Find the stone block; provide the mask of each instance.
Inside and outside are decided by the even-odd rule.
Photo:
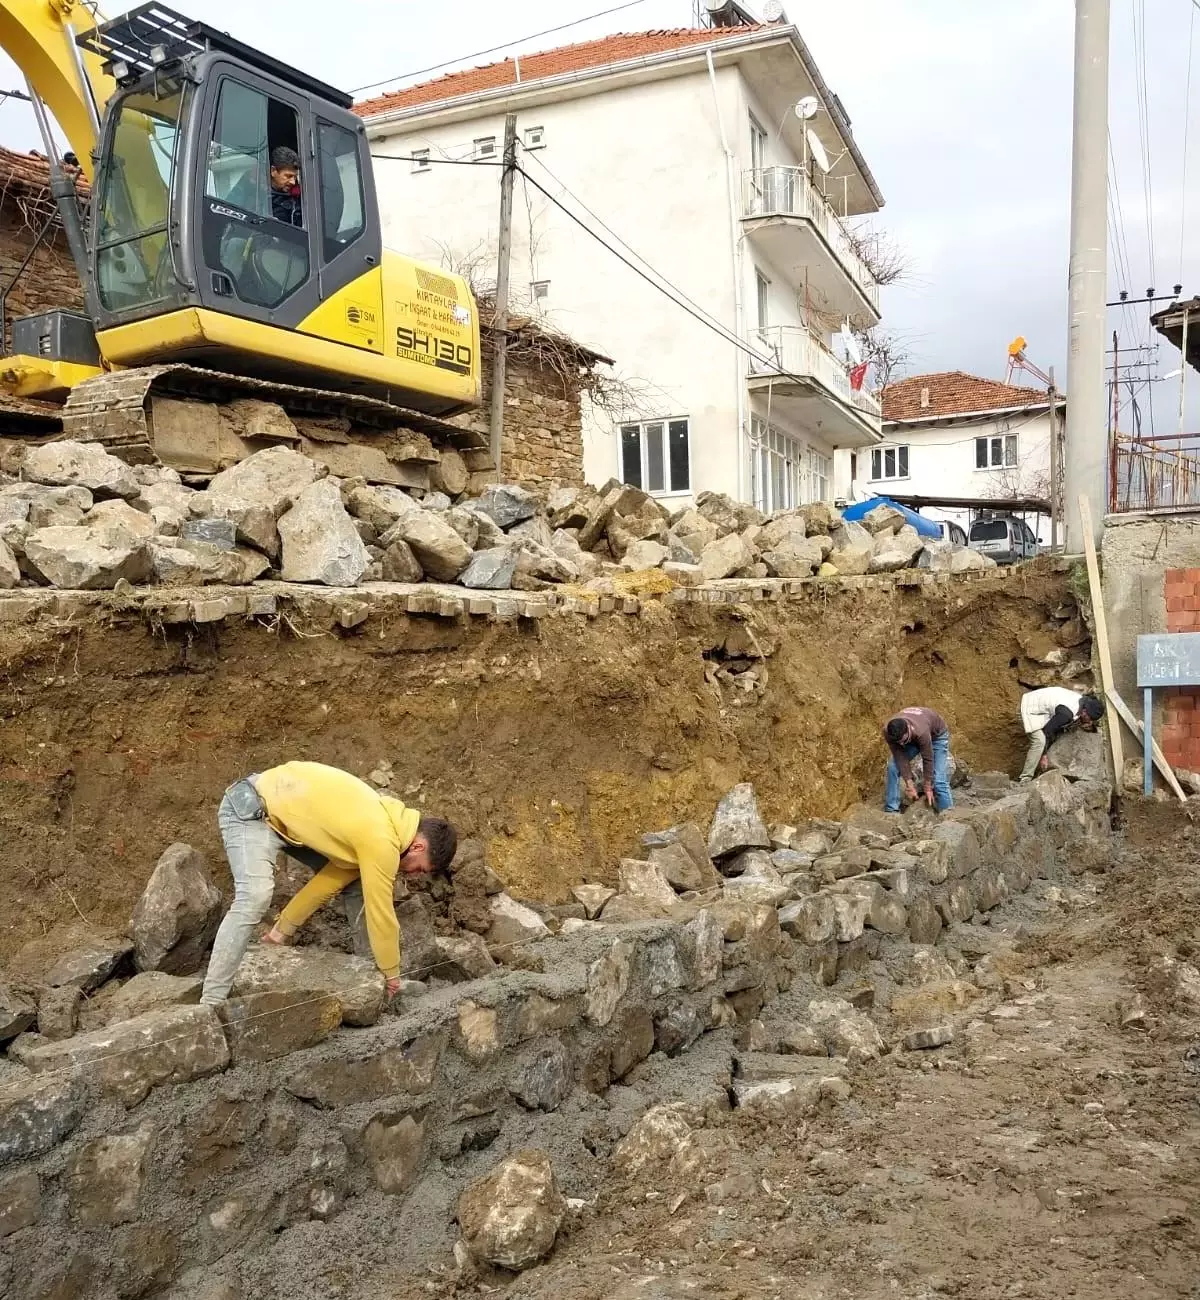
[[[475,1259],[513,1271],[527,1269],[550,1254],[567,1212],[567,1204],[557,1186],[549,1157],[541,1151],[526,1148],[509,1157],[486,1176],[471,1183],[459,1197],[457,1216],[464,1244]]]
[[[468,1059],[476,1064],[481,1064],[494,1056],[501,1046],[499,1016],[494,1008],[480,1005],[471,1000],[466,1000],[458,1006],[456,1043]]]
[[[949,881],[935,890],[934,902],[944,922],[948,926],[958,922],[969,920],[975,910],[975,901],[970,881],[962,879]]]
[[[923,893],[910,902],[908,906],[908,930],[910,941],[915,944],[935,944],[943,926],[942,918],[932,899],[927,894]]]
[[[612,1158],[614,1169],[628,1179],[635,1179],[647,1173],[652,1177],[660,1176],[664,1171],[673,1178],[686,1178],[696,1173],[702,1162],[702,1153],[692,1128],[683,1115],[672,1106],[658,1105],[645,1112],[616,1146]]]
[[[383,1099],[398,1094],[423,1095],[432,1089],[446,1041],[444,1032],[429,1032],[399,1047],[387,1048],[372,1055],[351,1058],[340,1056],[328,1060],[306,1062],[291,1074],[284,1085],[289,1093],[323,1109],[334,1109]]]
[[[868,531],[857,523],[844,521],[831,533],[833,547],[827,559],[842,577],[867,574],[874,552],[874,539]]]
[[[589,967],[585,1010],[586,1018],[594,1025],[603,1027],[611,1022],[620,1003],[628,991],[635,949],[628,940],[617,940],[605,955],[598,959]]]
[[[81,1079],[68,1072],[45,1078],[29,1077],[22,1070],[11,1079],[0,1083],[0,1165],[31,1159],[53,1148],[74,1130],[81,1119],[84,1095]]]
[[[43,982],[51,987],[76,986],[85,994],[95,991],[110,978],[117,974],[133,953],[133,946],[124,940],[115,940],[111,942],[99,941],[88,948],[67,952],[46,972]]]
[[[71,1037],[78,1028],[83,995],[78,987],[71,985],[57,988],[47,987],[39,991],[37,1016],[38,1032],[42,1038],[48,1041],[60,1041]]]
[[[586,883],[573,887],[571,892],[574,898],[583,905],[588,919],[594,919],[601,914],[606,903],[616,895],[616,891],[607,886],[594,883]]]
[[[101,1092],[117,1098],[129,1107],[143,1100],[155,1086],[168,1083],[181,1083],[222,1071],[230,1064],[230,1052],[219,1018],[211,1007],[194,1006],[157,1010],[104,1029],[91,1031],[60,1043],[39,1044],[26,1055],[26,1064],[37,1074],[77,1067],[81,1075]]]
[[[506,892],[490,897],[488,905],[492,920],[487,936],[488,947],[520,946],[548,936],[549,932],[545,924],[536,912],[511,898]]]
[[[934,842],[945,845],[945,864],[948,879],[960,879],[969,875],[977,869],[981,862],[981,853],[979,840],[972,826],[956,821],[941,821],[933,830],[930,837]]]
[[[235,997],[245,997],[268,992],[305,993],[309,996],[327,994],[338,998],[343,1024],[354,1026],[367,1026],[375,1023],[383,1012],[385,993],[384,979],[372,960],[314,947],[289,947],[260,944],[251,947],[241,962],[232,991]]]
[[[649,862],[632,859],[622,859],[618,871],[618,889],[620,894],[628,896],[645,904],[650,911],[650,915],[658,914],[666,916],[676,910],[677,896],[662,870]]]
[[[365,1125],[361,1141],[371,1170],[380,1189],[389,1194],[399,1194],[406,1191],[417,1181],[428,1159],[426,1123],[423,1117],[407,1114],[383,1114],[373,1118]]]
[[[458,579],[459,584],[472,589],[491,590],[504,590],[512,587],[520,552],[518,547],[511,545],[503,545],[475,551]]]
[[[720,883],[720,876],[713,866],[700,828],[693,824],[683,824],[664,831],[642,836],[642,843],[651,864],[660,868],[670,884],[680,892],[716,888]]]
[[[903,1044],[906,1050],[912,1051],[938,1048],[953,1043],[955,1036],[953,1026],[948,1024],[928,1029],[910,1032],[903,1038]]]
[[[520,999],[515,1010],[509,1017],[513,1036],[518,1042],[545,1034],[556,1034],[577,1024],[583,1015],[583,1003],[580,997],[549,998],[533,991]]]
[[[134,943],[134,961],[139,971],[160,971],[173,975],[190,975],[199,969],[211,945],[222,915],[223,898],[213,883],[202,855],[187,844],[175,843],[162,854],[133,912],[131,926]]]
[[[1005,874],[995,866],[987,865],[976,870],[971,877],[971,883],[977,907],[981,911],[988,911],[1000,905],[1008,896],[1009,892]]]
[[[709,834],[708,852],[711,859],[721,860],[753,848],[769,850],[771,846],[768,829],[759,811],[753,786],[746,782],[736,786],[723,797],[718,805]]]
[[[109,985],[99,997],[90,999],[83,1008],[82,1023],[84,1029],[89,1030],[132,1019],[149,1011],[169,1006],[198,1004],[203,986],[203,976],[174,976],[155,971],[147,971],[136,975],[119,987]]]
[[[0,1044],[10,1041],[33,1027],[37,1018],[37,1007],[32,999],[0,978]]]
[[[688,981],[685,965],[680,956],[679,947],[673,934],[648,942],[642,949],[640,963],[646,985],[652,997],[658,997],[664,993],[684,987]]]
[[[853,1064],[875,1059],[881,1054],[884,1045],[876,1027],[868,1018],[842,999],[831,999],[826,1001],[812,1001],[809,1006],[809,1016],[815,1028],[822,1036],[831,1055],[848,1057]]]
[[[0,1178],[0,1240],[28,1227],[35,1226],[41,1218],[41,1190],[39,1176],[33,1169],[23,1169]]]
[[[144,1127],[133,1134],[106,1136],[87,1142],[68,1160],[64,1180],[73,1219],[84,1229],[108,1228],[135,1220],[138,1216],[146,1160],[153,1138],[153,1129]]]
[[[277,521],[282,548],[281,576],[285,581],[322,583],[329,586],[350,587],[358,585],[371,561],[353,521],[343,505],[340,490],[334,480],[327,478],[313,483],[298,493],[292,506]]]
[[[438,582],[454,582],[471,561],[472,551],[453,526],[435,513],[420,509],[400,516],[396,521],[380,538],[380,544],[385,550],[397,541],[403,541],[408,545],[425,574],[432,580]]]
[[[512,1094],[524,1109],[551,1112],[557,1109],[571,1092],[573,1085],[573,1069],[570,1054],[561,1042],[554,1041],[548,1043],[526,1058],[519,1066],[516,1074],[510,1084]]]
[[[683,927],[680,937],[680,951],[687,977],[687,987],[694,991],[705,988],[719,979],[722,971],[725,931],[719,919],[708,909],[701,911]]]
[[[26,448],[21,464],[21,475],[26,481],[53,486],[75,486],[84,488],[98,496],[132,499],[137,496],[141,487],[132,468],[124,462],[109,453],[98,443],[80,443],[70,439]]]
[[[272,1060],[321,1042],[337,1029],[342,1019],[341,1003],[335,994],[296,989],[258,992],[230,998],[217,1008],[228,1041],[233,1065]]]
[[[472,504],[473,509],[488,516],[504,531],[528,519],[534,518],[537,508],[537,499],[533,493],[516,485],[506,484],[497,484],[488,487]]]
[[[700,1038],[704,1031],[704,1022],[699,1012],[693,1007],[685,1003],[676,1003],[654,1020],[655,1048],[669,1056],[676,1056],[685,1051]]]
[[[654,1048],[654,1024],[649,1012],[642,1006],[628,1007],[620,1013],[608,1038],[610,1053],[610,1079],[615,1082],[621,1080],[636,1065],[650,1055]]]

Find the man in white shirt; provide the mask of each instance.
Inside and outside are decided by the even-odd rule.
[[[1020,781],[1028,781],[1047,766],[1046,752],[1058,737],[1077,727],[1093,731],[1104,713],[1104,705],[1100,699],[1090,694],[1083,694],[1064,688],[1049,687],[1028,692],[1021,698],[1021,724],[1029,739],[1029,748]]]

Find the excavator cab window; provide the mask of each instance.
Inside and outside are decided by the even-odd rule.
[[[95,205],[96,277],[99,297],[104,309],[118,313],[173,297],[177,286],[170,246],[171,205],[186,96],[180,82],[169,82],[144,93],[131,94],[120,103],[110,134],[111,147],[107,150],[97,180]]]
[[[307,281],[310,272],[309,239],[305,229],[305,177],[301,168],[297,194],[278,190],[271,158],[281,147],[299,154],[300,131],[298,113],[292,107],[232,77],[225,77],[220,84],[212,138],[208,145],[204,211],[201,224],[205,263],[210,271],[224,276],[241,302],[268,308],[276,307]]]

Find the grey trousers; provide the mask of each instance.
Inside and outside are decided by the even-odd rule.
[[[1031,780],[1037,773],[1037,767],[1047,748],[1046,736],[1041,729],[1029,734],[1029,746],[1024,767],[1020,775],[1021,780]]]

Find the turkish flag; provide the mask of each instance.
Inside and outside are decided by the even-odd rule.
[[[850,383],[852,390],[856,391],[860,391],[863,386],[868,368],[868,363],[862,363],[852,368],[849,373]]]

